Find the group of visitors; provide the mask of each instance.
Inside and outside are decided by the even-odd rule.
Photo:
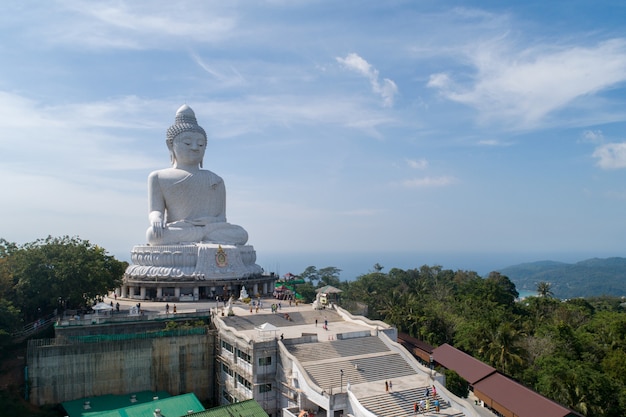
[[[434,408],[435,412],[440,413],[440,403],[437,397],[437,393],[435,385],[433,385],[431,390],[428,386],[425,390],[425,399],[421,399],[419,402],[415,402],[413,406],[414,411],[414,415],[425,413],[430,411],[431,406],[431,402],[430,398],[431,394],[433,399],[432,404]]]

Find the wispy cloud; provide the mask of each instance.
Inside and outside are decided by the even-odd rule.
[[[615,169],[621,169],[626,168],[626,142],[622,142],[620,143],[607,143],[598,146],[593,153],[592,156],[598,160],[597,163],[600,168],[608,170]]]
[[[218,81],[219,81],[222,88],[245,84],[246,80],[238,71],[231,67],[229,68],[228,72],[224,71],[220,71],[216,69],[210,65],[201,57],[195,52],[191,52],[191,56],[194,61],[199,66],[212,77]]]
[[[369,79],[372,91],[382,97],[384,106],[389,107],[393,106],[394,102],[394,98],[398,91],[397,85],[391,80],[387,78],[383,78],[382,83],[379,80],[379,71],[356,53],[350,53],[345,58],[337,57],[336,60],[346,68],[360,74]]]
[[[582,140],[589,143],[600,144],[604,142],[604,136],[602,131],[598,130],[592,131],[594,130],[587,130],[583,132],[582,136]]]
[[[427,160],[424,158],[420,158],[422,159],[416,160],[407,159],[407,163],[410,168],[421,170],[428,168],[429,164]]]
[[[514,143],[510,141],[504,141],[496,139],[483,139],[478,141],[478,145],[483,146],[497,147],[501,147],[512,146]]]
[[[161,47],[165,45],[181,45],[181,40],[208,43],[219,41],[231,35],[237,20],[233,13],[214,5],[210,7],[191,2],[171,2],[165,1],[145,2],[139,1],[135,2],[103,1],[95,3],[77,0],[71,0],[59,4],[65,9],[58,9],[54,20],[44,21],[45,30],[49,36],[45,39],[50,42],[88,46],[94,48],[134,49]]]
[[[475,72],[470,84],[463,83],[461,75],[455,78],[446,72],[435,73],[430,76],[427,86],[438,90],[442,96],[450,100],[469,105],[479,110],[484,121],[504,123],[513,127],[526,129],[538,126],[548,115],[573,103],[577,98],[598,93],[626,80],[626,39],[614,39],[598,43],[594,46],[537,46],[519,50],[505,41],[500,39],[469,47],[465,52]]]
[[[426,176],[428,177],[410,179],[403,181],[402,186],[409,188],[424,188],[443,187],[451,185],[457,182],[456,178],[449,176],[444,176],[434,177]]]
[[[626,142],[607,142],[604,135],[601,130],[585,130],[582,134],[582,141],[596,146],[591,156],[597,160],[596,165],[605,170],[613,170],[626,168]]]

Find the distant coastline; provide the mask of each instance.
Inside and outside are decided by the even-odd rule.
[[[506,267],[526,262],[549,259],[562,262],[575,262],[595,256],[606,257],[614,254],[574,253],[461,253],[449,252],[445,253],[409,252],[311,252],[306,253],[296,252],[268,252],[257,248],[257,263],[267,272],[274,272],[280,276],[287,273],[300,274],[309,266],[314,266],[318,269],[331,266],[341,269],[340,280],[345,281],[353,281],[358,277],[373,271],[373,265],[378,263],[384,267],[383,272],[388,272],[391,268],[410,269],[419,268],[424,265],[432,266],[440,265],[445,269],[474,271],[483,276]]]
[[[519,298],[520,299],[522,299],[533,296],[537,296],[538,295],[536,291],[526,290],[519,290],[518,288]]]

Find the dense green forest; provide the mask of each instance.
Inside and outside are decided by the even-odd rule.
[[[330,267],[319,269],[310,266],[300,276],[307,281],[298,288],[309,301],[315,296],[315,288],[330,284],[343,290],[341,305],[352,311],[366,314],[370,319],[379,319],[394,325],[401,331],[435,346],[448,343],[482,361],[543,395],[587,416],[608,416],[623,417],[626,413],[626,311],[622,300],[614,297],[579,298],[562,301],[553,297],[549,282],[537,282],[538,296],[517,301],[518,293],[512,281],[496,271],[484,278],[471,271],[446,270],[438,266],[407,270],[393,269],[384,274],[382,265],[376,264],[371,272],[349,282],[339,280],[340,269]]]
[[[595,258],[589,259],[572,264],[552,261],[543,261],[514,265],[498,271],[508,277],[515,283],[518,290],[534,290],[538,282],[549,282],[555,297],[563,299],[579,297],[584,297],[608,295],[626,295],[626,258],[614,257],[605,259]]]

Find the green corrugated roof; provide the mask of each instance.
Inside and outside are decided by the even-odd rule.
[[[213,408],[197,413],[193,413],[188,417],[269,417],[267,413],[263,409],[254,399],[253,399]]]
[[[163,391],[155,393],[151,391],[142,392],[134,394],[137,401],[133,403],[130,402],[131,395],[116,396],[110,395],[82,399],[69,402],[65,402],[62,404],[69,417],[154,417],[153,413],[157,408],[161,410],[162,417],[179,417],[186,416],[189,410],[196,412],[204,410],[204,407],[193,393],[186,394],[172,397],[167,392]],[[91,409],[84,410],[84,402],[89,400]],[[159,399],[153,399],[156,395]]]

